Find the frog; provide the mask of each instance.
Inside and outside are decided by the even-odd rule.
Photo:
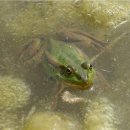
[[[59,85],[60,87],[55,96],[56,100],[60,94],[64,89],[68,87],[80,90],[83,90],[90,89],[93,85],[96,73],[95,69],[91,63],[95,60],[95,56],[91,61],[88,56],[77,46],[77,43],[83,44],[87,51],[87,47],[91,46],[95,48],[103,49],[104,51],[104,47],[106,43],[97,39],[91,35],[86,32],[78,30],[72,29],[64,29],[56,33],[55,37],[45,38],[46,37],[35,38],[28,43],[22,50],[20,53],[19,57],[19,61],[23,63],[25,64],[23,65],[29,65],[42,63],[43,69],[44,67],[45,72],[48,77],[55,77],[56,81]],[[96,57],[101,55],[103,51],[96,56]]]

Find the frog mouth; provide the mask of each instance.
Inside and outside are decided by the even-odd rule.
[[[67,80],[63,80],[63,85],[64,83],[67,87],[71,87],[77,89],[83,90],[91,88],[93,84],[88,82],[83,83],[85,82],[81,83],[73,83]]]

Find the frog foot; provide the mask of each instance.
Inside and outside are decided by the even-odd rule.
[[[84,31],[81,31],[77,29],[63,29],[58,33],[57,34],[58,38],[65,41],[70,42],[77,43],[75,42],[80,42],[80,44],[84,45],[86,47],[91,47],[91,46],[97,49],[98,48],[103,49],[107,44],[108,43],[99,40],[95,38],[95,37]]]

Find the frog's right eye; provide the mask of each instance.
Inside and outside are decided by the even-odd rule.
[[[81,67],[85,69],[89,69],[92,70],[93,67],[92,64],[87,64],[89,63],[85,62],[81,64]]]
[[[70,66],[64,67],[66,66],[60,66],[61,72],[60,73],[64,75],[70,75],[74,73],[74,69]]]
[[[73,73],[74,71],[74,70],[71,66],[67,66],[66,71],[68,75],[69,73],[69,75]]]

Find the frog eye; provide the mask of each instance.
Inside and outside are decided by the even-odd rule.
[[[81,67],[85,69],[89,69],[92,70],[93,67],[92,64],[87,64],[89,63],[85,62],[81,64]]]
[[[67,66],[66,70],[67,74],[71,74],[75,71],[74,70],[71,66]]]
[[[72,74],[73,72],[74,74],[74,69],[70,66],[64,67],[66,66],[60,66],[61,71],[59,72],[63,75],[67,75],[67,76]]]
[[[89,64],[87,65],[90,70],[92,69],[92,64]]]

